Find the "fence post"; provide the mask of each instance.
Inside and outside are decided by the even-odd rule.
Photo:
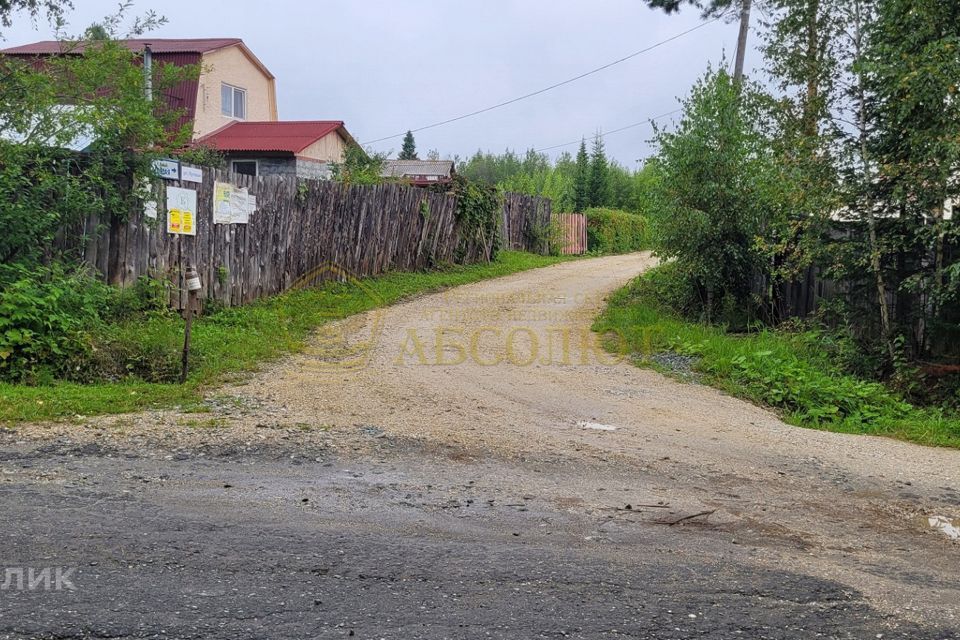
[[[201,287],[199,275],[196,271],[193,266],[188,266],[185,277],[188,294],[186,305],[185,331],[180,382],[182,384],[186,383],[188,372],[188,363],[192,323],[193,316],[196,297]]]

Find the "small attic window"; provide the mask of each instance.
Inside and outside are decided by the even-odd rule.
[[[221,111],[222,115],[239,119],[246,119],[246,90],[224,83],[221,84]]]

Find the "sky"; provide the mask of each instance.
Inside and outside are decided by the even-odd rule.
[[[240,37],[276,76],[280,119],[343,120],[353,136],[362,143],[389,136],[393,138],[370,145],[374,151],[399,153],[403,132],[472,112],[555,84],[687,31],[702,22],[698,12],[689,8],[671,16],[647,8],[642,0],[423,0],[235,0],[229,3],[211,0],[135,0],[131,16],[155,9],[169,22],[150,34],[156,37]],[[478,151],[542,149],[630,125],[678,108],[679,100],[709,65],[733,58],[738,24],[721,20],[596,74],[539,95],[460,121],[414,133],[420,157],[433,148],[444,157],[467,157]],[[652,153],[650,124],[604,137],[608,155],[631,169]],[[68,13],[69,32],[77,33],[116,9],[118,0],[74,0],[76,8]],[[2,48],[52,38],[52,28],[21,15],[3,33]],[[754,48],[747,54],[747,72],[762,61]],[[552,158],[564,151],[577,152],[576,143],[546,151]],[[657,121],[666,127],[675,116]]]

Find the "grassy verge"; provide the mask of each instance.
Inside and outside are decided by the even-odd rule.
[[[622,337],[622,347],[635,354],[638,364],[663,370],[652,356],[666,351],[691,357],[702,381],[736,396],[776,409],[787,422],[799,426],[841,432],[880,435],[928,445],[960,448],[960,417],[938,410],[911,406],[881,384],[862,380],[846,374],[836,364],[835,352],[841,345],[833,344],[829,335],[814,331],[791,332],[767,331],[745,334],[731,334],[720,328],[686,320],[659,302],[670,296],[662,289],[669,284],[661,267],[646,274],[615,294],[593,328],[600,332],[613,332]]]
[[[227,309],[196,321],[193,326],[191,374],[186,384],[147,383],[133,379],[112,383],[82,385],[66,383],[47,386],[0,385],[0,424],[125,412],[172,406],[197,407],[205,388],[228,380],[235,375],[256,370],[261,363],[302,349],[310,332],[325,322],[394,303],[411,296],[549,265],[567,259],[516,252],[501,252],[493,263],[454,267],[432,272],[392,273],[362,281],[363,287],[333,282],[322,287],[291,292],[242,307]],[[149,343],[152,351],[175,361],[182,345],[183,321],[175,315],[163,314],[112,327],[114,341]]]

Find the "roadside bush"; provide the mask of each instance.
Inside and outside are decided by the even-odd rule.
[[[586,209],[588,250],[594,252],[612,254],[627,253],[644,249],[649,246],[648,226],[645,217],[620,210],[599,208]]]
[[[128,358],[121,356],[143,342],[140,335],[130,334],[128,347],[116,353],[104,347],[112,341],[104,339],[113,324],[141,317],[147,313],[166,313],[166,288],[162,282],[145,279],[124,290],[113,288],[90,276],[87,272],[55,263],[51,266],[30,268],[20,265],[7,265],[0,269],[0,380],[33,384],[48,383],[56,379],[75,380],[118,378]],[[145,357],[141,353],[135,360]]]
[[[0,378],[10,381],[40,381],[64,375],[64,365],[72,358],[88,352],[90,348],[87,329],[98,322],[100,310],[105,307],[109,294],[108,288],[78,271],[70,271],[59,265],[29,269],[18,265],[8,265],[3,268],[0,284]]]
[[[636,279],[631,286],[637,298],[648,301],[655,300],[659,305],[684,317],[689,318],[696,317],[703,306],[695,282],[679,268],[675,262],[669,262],[649,271],[641,278]]]

